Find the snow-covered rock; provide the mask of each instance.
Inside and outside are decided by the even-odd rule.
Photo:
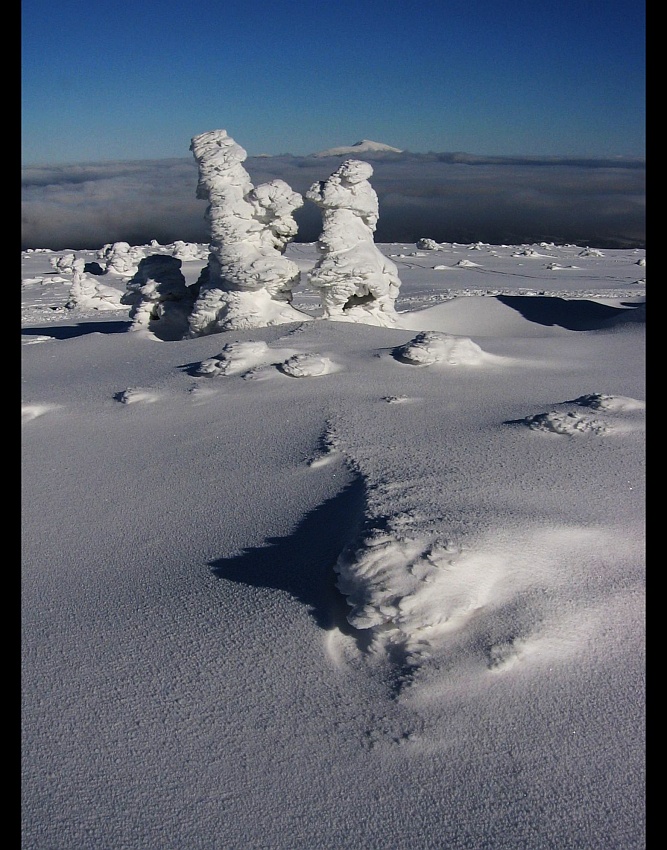
[[[305,197],[321,208],[323,228],[318,241],[319,260],[309,274],[309,282],[319,290],[325,318],[389,326],[396,325],[397,319],[394,305],[401,283],[396,265],[381,253],[372,239],[378,219],[378,197],[368,181],[374,170],[369,163],[348,158],[327,180],[312,184]]]
[[[313,353],[298,353],[293,355],[283,362],[279,367],[282,372],[293,377],[316,377],[330,373],[333,369],[331,361],[325,356]]]

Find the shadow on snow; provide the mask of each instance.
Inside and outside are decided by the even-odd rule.
[[[219,578],[260,588],[272,588],[286,592],[306,606],[318,625],[325,631],[335,627],[344,633],[352,635],[359,641],[363,636],[347,622],[346,616],[349,608],[344,597],[335,586],[337,576],[334,569],[338,556],[356,534],[362,522],[365,503],[365,488],[361,478],[356,478],[337,494],[305,515],[291,535],[267,538],[265,546],[248,548],[240,555],[210,562],[211,571]]]

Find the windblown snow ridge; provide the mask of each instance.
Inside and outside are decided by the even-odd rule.
[[[363,460],[351,450],[335,425],[331,424],[322,442],[322,456],[311,463],[321,465],[327,457],[343,454],[352,473],[364,484],[366,499],[364,519],[359,533],[341,553],[336,563],[337,587],[346,598],[348,607],[347,622],[365,636],[358,641],[370,655],[390,662],[405,673],[429,656],[432,638],[439,632],[463,621],[469,613],[485,603],[497,573],[485,563],[484,575],[470,576],[471,561],[463,556],[462,538],[467,520],[452,514],[446,517],[423,497],[425,493],[439,491],[438,483],[423,478],[407,479],[387,477],[377,480],[364,467]]]
[[[360,530],[340,554],[335,564],[336,586],[348,602],[347,621],[356,631],[357,647],[367,660],[390,666],[399,692],[430,668],[439,666],[450,652],[459,652],[459,661],[451,663],[484,675],[501,673],[521,661],[552,663],[554,652],[576,652],[591,637],[586,629],[595,627],[590,617],[585,628],[573,625],[578,608],[573,565],[605,562],[605,570],[629,557],[634,544],[623,530],[583,523],[554,522],[488,511],[473,482],[475,465],[448,470],[430,457],[407,457],[398,451],[379,459],[376,446],[366,444],[367,426],[350,408],[331,420],[322,448],[322,459],[342,455],[351,471],[364,486],[365,504]],[[567,406],[593,409],[615,418],[641,416],[644,405],[635,399],[595,393],[574,398]],[[562,463],[576,462],[576,452],[564,453]],[[619,435],[633,430],[615,423]]]

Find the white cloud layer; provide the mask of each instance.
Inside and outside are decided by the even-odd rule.
[[[550,241],[607,247],[645,245],[645,166],[644,161],[475,157],[462,154],[387,154],[366,152],[364,156],[374,167],[373,185],[378,196],[381,216],[375,236],[377,242],[416,241],[423,237],[443,241],[470,242],[480,240],[496,244],[516,244]],[[209,238],[201,201],[193,195],[198,173],[193,159],[180,159],[54,167],[30,167],[23,170],[21,247],[98,248],[105,243],[123,241],[136,245],[155,239],[164,245],[179,240],[204,243]],[[279,179],[303,196],[314,182],[325,179],[340,163],[340,157],[250,157],[245,164],[255,186]],[[293,214],[300,229],[296,241],[315,242],[321,230],[321,217],[315,205],[307,202]]]

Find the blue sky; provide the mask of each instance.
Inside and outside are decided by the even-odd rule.
[[[645,156],[645,7],[636,0],[562,0],[547,4],[522,0],[412,3],[390,0],[325,3],[265,2],[118,0],[97,4],[71,0],[22,0],[22,157],[25,165],[187,157],[191,137],[206,130],[224,128],[252,155],[288,153],[303,155],[368,138],[414,152],[455,151],[488,155],[638,157]]]

